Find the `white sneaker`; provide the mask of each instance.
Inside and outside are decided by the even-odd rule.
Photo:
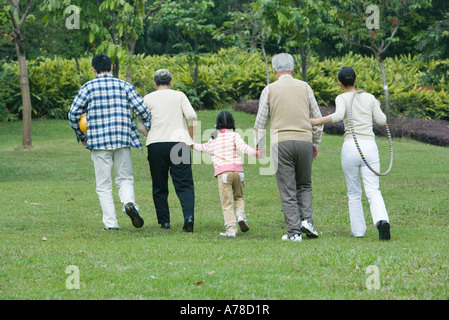
[[[288,240],[296,242],[300,242],[302,241],[302,237],[301,234],[295,234],[292,236],[288,237],[288,235],[284,235],[282,238],[283,241],[287,241]]]
[[[318,238],[318,233],[310,222],[306,220],[303,220],[301,223],[301,231],[307,235],[307,237],[314,238]]]
[[[223,237],[236,237],[236,233],[228,232],[224,232],[226,233],[220,233],[219,235]]]
[[[246,232],[249,231],[249,226],[247,222],[243,217],[239,216],[238,215],[237,221],[238,219],[238,223],[240,227],[240,229],[242,232]]]

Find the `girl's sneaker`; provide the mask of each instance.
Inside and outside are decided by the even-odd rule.
[[[243,232],[245,232],[249,231],[249,226],[247,222],[243,217],[240,216],[237,218],[238,222],[239,226],[240,226],[240,230]]]
[[[226,233],[220,233],[219,235],[223,237],[236,237],[236,233],[228,232],[224,232]]]

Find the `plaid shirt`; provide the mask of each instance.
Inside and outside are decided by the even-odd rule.
[[[100,150],[113,150],[125,147],[133,147],[142,149],[141,141],[130,109],[132,109],[142,120],[149,131],[151,123],[151,115],[142,98],[133,86],[125,81],[114,78],[112,74],[106,73],[97,75],[95,79],[84,84],[81,88],[73,101],[71,108],[68,114],[70,124],[76,134],[78,141],[85,142],[87,138],[86,148]],[[86,113],[87,123],[87,135],[80,131],[78,123],[82,113]]]
[[[266,139],[266,128],[270,117],[269,110],[268,95],[269,97],[269,86],[266,86],[262,92],[259,101],[259,107],[254,127],[255,137],[255,145],[261,149],[265,149]],[[308,93],[310,104],[310,117],[314,118],[323,117],[317,103],[311,87],[307,84]],[[323,130],[323,125],[318,126],[312,126],[312,133],[313,145],[316,146],[321,142],[321,138]],[[291,77],[290,75],[284,74],[279,78],[286,77]]]

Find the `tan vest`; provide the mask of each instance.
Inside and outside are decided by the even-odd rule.
[[[310,105],[308,91],[306,82],[295,79],[291,77],[284,77],[269,85],[269,94],[268,101],[270,117],[271,145],[288,140],[295,140],[304,141],[312,143],[312,127],[309,120],[310,114]]]

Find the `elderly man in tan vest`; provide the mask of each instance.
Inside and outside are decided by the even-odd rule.
[[[302,241],[302,232],[311,238],[317,238],[318,234],[313,226],[312,187],[311,179],[312,171],[312,162],[318,154],[318,145],[321,141],[322,126],[312,127],[309,118],[314,117],[320,117],[321,113],[311,88],[306,82],[293,78],[294,62],[293,57],[285,52],[272,57],[272,65],[276,80],[263,89],[259,102],[259,108],[255,123],[255,142],[260,150],[265,150],[265,131],[269,120],[270,122],[270,139],[272,150],[272,155],[276,179],[279,189],[287,232],[281,240]]]

